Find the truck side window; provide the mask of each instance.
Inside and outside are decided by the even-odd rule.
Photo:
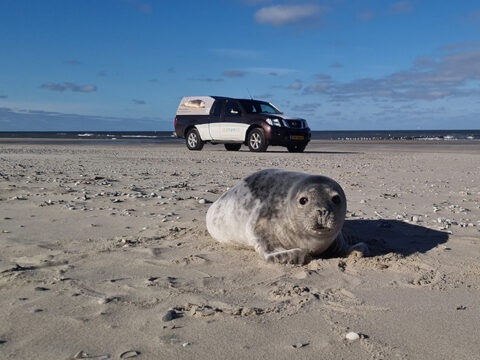
[[[238,104],[234,102],[228,101],[225,110],[225,115],[228,116],[239,116],[240,114],[240,108]]]
[[[266,104],[260,104],[261,111],[262,113],[271,114],[275,114],[275,113],[274,109],[270,106]]]
[[[212,115],[217,116],[219,117],[221,114],[222,104],[223,106],[223,101],[219,100],[215,101],[215,103],[214,108],[212,114]]]

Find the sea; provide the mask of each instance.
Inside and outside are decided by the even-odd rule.
[[[0,138],[7,138],[13,140],[17,139],[22,142],[28,139],[45,140],[45,141],[52,140],[56,142],[63,140],[67,142],[73,139],[82,140],[88,140],[88,143],[123,143],[127,144],[144,143],[165,143],[184,142],[184,139],[177,139],[172,131],[124,131],[120,132],[114,131],[65,131],[25,132],[0,132]],[[331,131],[312,131],[312,140],[407,140],[430,141],[444,141],[448,142],[463,141],[471,141],[475,142],[480,141],[480,130],[372,130],[347,130]]]

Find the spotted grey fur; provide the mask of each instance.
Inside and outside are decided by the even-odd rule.
[[[351,246],[347,245],[341,233],[346,211],[346,196],[338,183],[328,177],[274,169],[267,169],[252,174],[223,194],[210,208],[207,213],[207,228],[212,237],[221,242],[252,246],[267,262],[290,263],[304,263],[307,257],[328,253],[343,256],[355,250],[361,253],[366,252],[366,246],[362,243]],[[300,203],[307,199],[305,204]]]

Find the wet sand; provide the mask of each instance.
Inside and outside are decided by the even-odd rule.
[[[313,141],[304,154],[292,154],[272,146],[267,153],[228,152],[221,146],[206,145],[201,153],[188,151],[183,144],[156,144],[102,145],[85,142],[46,144],[41,142],[15,143],[0,140],[0,358],[11,359],[134,358],[145,359],[253,359],[257,358],[278,359],[473,359],[479,355],[480,291],[480,144],[406,141],[370,142]],[[367,242],[371,252],[369,257],[316,259],[303,266],[266,264],[254,251],[218,244],[207,234],[204,216],[211,202],[249,173],[266,168],[280,168],[330,176],[343,185],[349,206],[344,232],[354,241]],[[344,335],[352,331],[361,335],[359,340],[348,341]]]

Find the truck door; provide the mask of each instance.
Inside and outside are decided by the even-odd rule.
[[[220,128],[222,119],[223,109],[225,101],[223,100],[216,100],[212,107],[211,113],[209,117],[209,132],[212,140],[218,140],[220,136]]]
[[[243,142],[245,138],[245,132],[248,127],[244,120],[244,113],[243,115],[240,105],[236,101],[227,99],[226,102],[223,117],[220,128],[220,140]]]

